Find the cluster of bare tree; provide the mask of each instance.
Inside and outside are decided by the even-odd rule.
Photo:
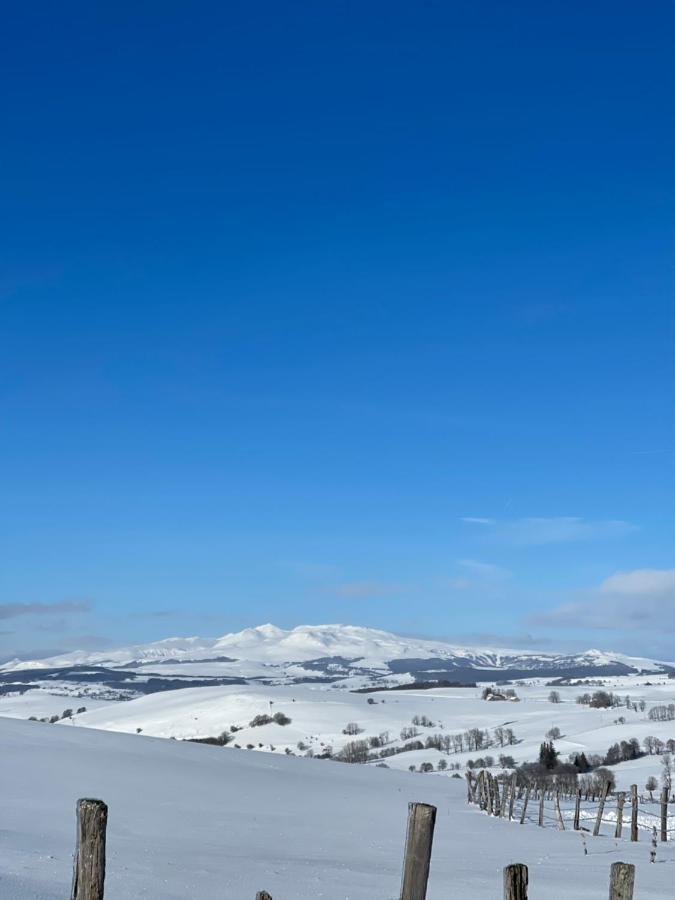
[[[667,705],[658,705],[651,708],[648,713],[648,718],[653,721],[671,721],[675,719],[675,703],[671,703]]]

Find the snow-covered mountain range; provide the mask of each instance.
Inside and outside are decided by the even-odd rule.
[[[585,677],[675,670],[675,664],[592,649],[578,654],[460,646],[441,641],[400,636],[381,630],[349,625],[306,625],[287,630],[268,624],[215,638],[173,638],[106,651],[78,651],[40,660],[15,660],[0,666],[0,684],[41,677],[98,680],[145,693],[202,683],[259,683],[278,684],[304,682],[338,683],[346,687],[383,686],[422,681],[448,681],[462,683],[485,680],[501,680],[539,675],[549,677]]]

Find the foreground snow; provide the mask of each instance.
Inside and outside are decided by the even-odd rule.
[[[333,900],[389,900],[398,894],[408,800],[432,802],[439,807],[428,900],[451,897],[496,900],[501,896],[501,867],[514,860],[529,864],[533,900],[557,900],[562,897],[606,900],[610,862],[621,859],[638,864],[636,900],[665,900],[672,896],[675,855],[672,845],[659,848],[657,865],[649,865],[648,842],[633,845],[608,838],[586,839],[588,855],[584,856],[581,835],[493,820],[466,806],[464,781],[228,749],[0,718],[2,824],[0,843],[0,893],[5,900],[61,900],[68,892],[74,832],[74,805],[79,796],[99,796],[109,802],[107,897],[111,900],[251,898],[264,887],[278,900]]]

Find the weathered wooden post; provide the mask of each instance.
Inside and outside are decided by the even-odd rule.
[[[500,811],[500,817],[504,818],[507,806],[507,802],[509,797],[509,783],[505,782],[503,786],[502,799]]]
[[[614,862],[611,867],[609,896],[609,900],[633,900],[633,896],[635,877],[635,865],[618,862]]]
[[[545,792],[543,787],[540,794],[539,803],[539,808],[538,823],[539,827],[544,827],[544,804]]]
[[[638,804],[637,785],[633,784],[631,787],[631,842],[638,842]]]
[[[578,831],[580,827],[580,816],[581,794],[581,790],[582,789],[578,788],[576,794],[574,815],[573,824],[573,830]]]
[[[106,832],[108,808],[104,802],[96,799],[79,799],[77,806],[77,828],[71,900],[103,900],[104,893]]]
[[[436,807],[422,803],[410,803],[409,807],[401,891],[401,900],[425,900],[429,870],[436,813]]]
[[[530,786],[528,785],[526,789],[520,819],[520,825],[524,824],[526,816],[527,807],[530,793]]]
[[[556,788],[555,801],[556,812],[559,830],[565,830],[564,820],[563,819],[560,804],[560,790]]]
[[[608,794],[610,785],[609,781],[606,781],[601,794],[595,823],[593,833],[594,836],[599,836],[606,799]]]
[[[479,787],[478,792],[480,809],[483,811],[487,811],[488,799],[485,775],[484,770],[481,770],[478,777]]]
[[[256,900],[272,900],[271,896],[268,892],[263,890],[264,891],[257,892],[256,895]]]
[[[625,800],[625,792],[619,792],[617,796],[617,815],[615,833],[615,838],[621,838],[622,834],[623,816],[623,812]]]
[[[511,783],[511,787],[509,807],[509,818],[510,822],[513,818],[514,810],[514,803],[516,798],[517,784],[517,774],[515,771],[512,775]]]
[[[528,894],[528,869],[526,865],[522,864],[513,864],[505,867],[503,871],[504,895],[504,900],[527,900]]]
[[[668,797],[669,792],[667,787],[663,787],[661,794],[660,807],[661,817],[660,840],[665,843],[668,839],[667,831]]]
[[[494,797],[494,806],[493,813],[496,817],[500,815],[501,807],[501,803],[499,785],[498,781],[495,776],[493,779]]]

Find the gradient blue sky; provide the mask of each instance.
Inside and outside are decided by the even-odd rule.
[[[0,415],[0,657],[190,633],[215,634],[270,620],[281,626],[332,620],[500,644],[597,645],[675,657],[673,250],[675,231],[675,9],[671,4],[595,3],[54,3],[39,2],[6,8],[0,38],[2,141],[0,147]]]

